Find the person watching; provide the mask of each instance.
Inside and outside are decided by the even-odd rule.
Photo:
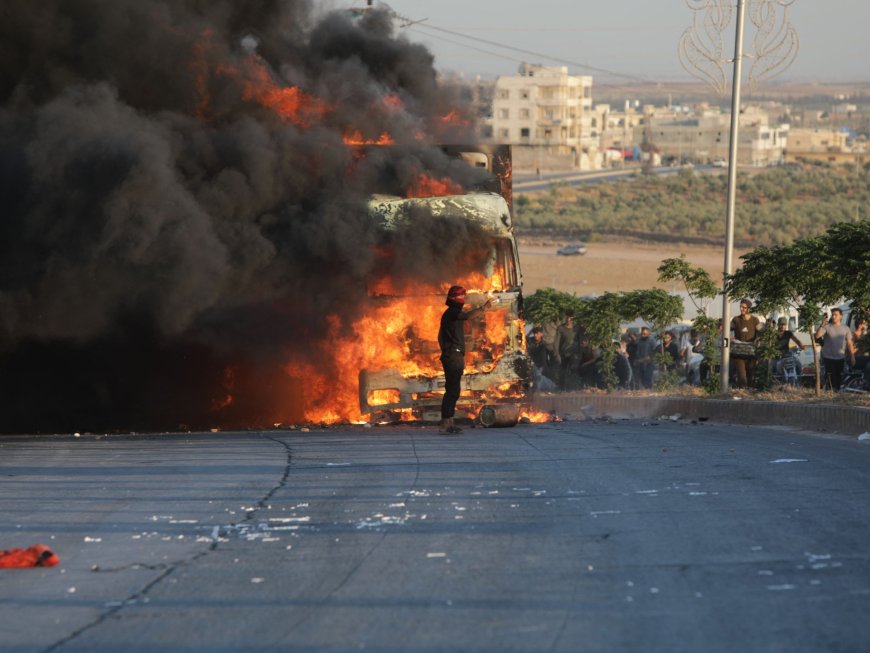
[[[823,316],[822,322],[816,332],[816,338],[824,337],[821,354],[825,372],[824,386],[830,386],[832,390],[836,391],[840,390],[845,361],[848,355],[851,365],[855,365],[855,357],[851,330],[846,326],[842,324],[842,310],[838,308],[832,308],[829,323],[827,315]]]

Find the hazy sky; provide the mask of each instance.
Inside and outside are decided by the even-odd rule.
[[[685,0],[535,0],[520,2],[513,0],[388,0],[389,6],[400,15],[425,22],[398,30],[409,39],[426,44],[435,56],[438,69],[488,77],[515,74],[520,61],[553,65],[567,65],[541,56],[500,48],[495,43],[580,64],[568,66],[571,74],[591,74],[599,82],[626,80],[604,74],[604,70],[653,81],[692,80],[682,67],[677,52],[681,35],[692,23],[694,13]],[[783,81],[853,81],[870,79],[870,2],[866,0],[793,0],[788,9],[788,18],[798,34],[801,46],[793,65],[777,78]],[[734,56],[733,18],[725,39],[726,56]],[[747,14],[746,49],[751,52],[755,30]],[[365,1],[346,2],[346,6],[363,6]],[[704,0],[691,0],[695,6]]]

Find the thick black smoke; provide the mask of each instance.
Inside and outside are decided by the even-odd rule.
[[[457,179],[469,174],[432,144],[468,141],[468,128],[441,119],[452,111],[471,115],[437,79],[429,52],[394,35],[388,15],[375,11],[357,20],[341,12],[318,17],[305,0],[44,0],[2,3],[0,19],[0,431],[202,427],[221,421],[213,407],[227,385],[236,393],[236,424],[272,419],[276,395],[294,391],[275,369],[289,357],[321,350],[327,314],[352,317],[375,261],[372,248],[378,237],[364,209],[371,191],[402,193],[420,172]],[[282,116],[262,90],[292,88],[313,104],[291,119]],[[350,133],[375,141],[388,131],[396,146],[359,151],[343,144]],[[455,248],[461,232],[422,238],[433,246],[424,260],[439,261],[447,238]],[[235,378],[227,379],[227,365],[235,364]]]

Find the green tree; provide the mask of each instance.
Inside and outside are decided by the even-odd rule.
[[[870,313],[870,220],[848,223],[840,223],[833,225],[822,239],[826,249],[831,273],[827,280],[834,286],[828,289],[831,294],[835,294],[840,289],[840,296],[851,300],[853,308],[865,314]]]
[[[682,281],[689,297],[696,309],[696,314],[691,327],[704,336],[704,344],[703,357],[709,369],[713,369],[717,358],[716,337],[718,324],[718,320],[707,316],[707,307],[710,301],[719,294],[719,290],[706,270],[690,264],[683,255],[679,258],[664,259],[658,269],[660,282],[677,281]],[[715,394],[719,388],[718,381],[713,374],[709,375],[704,387],[709,394]]]
[[[789,307],[798,311],[799,319],[813,343],[816,327],[820,320],[822,306],[837,301],[842,295],[842,287],[836,284],[829,248],[824,238],[817,237],[800,240],[789,246],[781,246],[772,248],[760,247],[741,257],[743,261],[741,268],[726,280],[726,290],[730,298],[735,299],[744,296],[755,298],[757,310],[764,313]],[[816,348],[813,347],[814,366],[816,370],[816,394],[820,394],[820,379]]]
[[[525,300],[525,313],[528,320],[538,324],[547,322],[560,323],[566,312],[573,313],[591,345],[600,349],[601,355],[598,365],[599,374],[609,389],[615,387],[617,380],[613,370],[615,353],[612,344],[619,335],[621,323],[641,319],[649,323],[655,330],[661,330],[682,318],[684,308],[682,299],[659,289],[644,290],[616,293],[607,293],[591,299],[580,299],[573,295],[548,288],[539,290]]]
[[[549,288],[544,288],[537,291],[525,299],[524,304],[525,319],[535,324],[552,323],[558,325],[562,322],[566,313],[574,314],[575,317],[584,314],[586,300],[578,298],[574,295]]]

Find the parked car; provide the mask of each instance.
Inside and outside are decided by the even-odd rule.
[[[566,245],[562,247],[557,250],[557,254],[567,256],[586,255],[587,249],[585,245],[581,243],[572,243]]]
[[[717,158],[719,159],[714,159],[711,163],[712,167],[720,168],[724,168],[727,167],[727,162],[725,159]]]

